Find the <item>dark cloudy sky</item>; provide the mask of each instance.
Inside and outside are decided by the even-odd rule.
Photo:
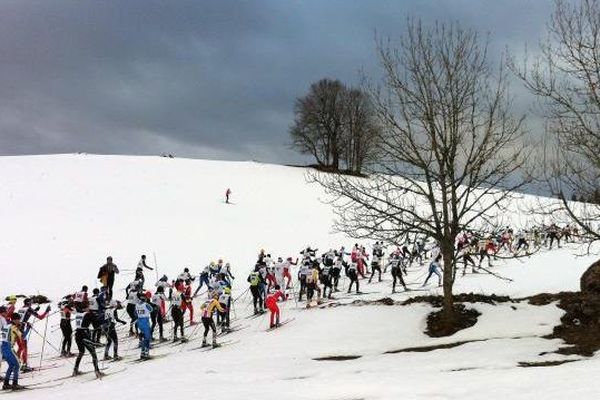
[[[375,78],[379,72],[374,55],[374,32],[395,38],[402,34],[406,16],[421,18],[426,24],[435,21],[460,21],[464,26],[492,34],[492,52],[496,54],[507,46],[519,55],[527,45],[532,49],[543,34],[552,4],[550,0],[343,0],[165,1],[138,0],[0,0],[0,155],[82,152],[110,154],[159,154],[167,151],[178,156],[292,163],[303,160],[288,149],[288,127],[293,120],[293,99],[305,93],[310,83],[324,77],[338,78],[351,84],[358,81],[360,68]]]

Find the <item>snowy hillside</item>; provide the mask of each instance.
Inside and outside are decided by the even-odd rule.
[[[167,356],[140,364],[128,363],[140,353],[132,339],[121,343],[122,363],[102,363],[110,375],[99,381],[89,375],[60,381],[61,386],[5,396],[32,399],[104,399],[107,395],[122,399],[196,398],[269,399],[513,399],[561,399],[575,395],[582,399],[596,399],[600,384],[596,378],[600,365],[598,358],[545,368],[520,368],[518,363],[580,358],[551,353],[561,345],[559,340],[541,339],[557,325],[563,312],[553,304],[537,307],[526,303],[473,304],[482,313],[477,324],[450,337],[435,339],[424,335],[425,319],[432,306],[421,303],[408,306],[350,305],[356,300],[376,300],[386,296],[398,301],[410,296],[441,292],[434,284],[422,290],[391,295],[389,272],[380,284],[361,281],[362,297],[341,295],[337,301],[309,310],[291,300],[281,304],[283,319],[294,319],[276,331],[266,332],[267,317],[247,318],[252,312],[245,279],[262,247],[275,256],[295,256],[308,244],[324,249],[344,245],[349,248],[355,241],[330,232],[333,212],[318,199],[324,194],[319,187],[305,184],[304,169],[244,162],[203,161],[149,157],[64,155],[0,158],[0,219],[4,227],[0,242],[1,295],[42,293],[56,300],[86,284],[94,286],[98,269],[109,254],[122,271],[115,286],[117,297],[121,297],[141,254],[147,254],[152,267],[156,253],[160,275],[176,276],[186,266],[195,274],[210,261],[222,258],[233,265],[235,305],[232,324],[243,328],[220,339],[228,345],[211,351],[193,350],[201,340],[201,328],[185,327],[191,342],[179,346],[161,345],[150,352]],[[575,257],[578,245],[569,245],[559,250],[543,251],[526,258],[499,260],[493,270],[510,281],[483,274],[468,274],[457,279],[456,292],[509,295],[516,298],[543,292],[578,290],[580,274],[595,260],[594,256]],[[22,376],[22,384],[48,381],[71,374],[73,359],[44,361],[57,367]],[[45,360],[57,356],[55,349],[60,342],[59,318],[55,313],[48,323],[49,340],[44,351]],[[417,290],[426,276],[426,266],[409,268],[408,286]],[[385,353],[409,348],[463,342],[467,343],[434,351]],[[34,333],[31,345],[31,365],[38,365],[41,339]],[[355,358],[344,361],[319,361],[315,358],[340,356]],[[231,206],[223,202],[226,188],[233,190]],[[92,370],[86,354],[81,370]],[[35,323],[36,332],[44,332],[44,322]],[[147,281],[156,280],[148,270]],[[515,209],[515,224],[521,222]]]

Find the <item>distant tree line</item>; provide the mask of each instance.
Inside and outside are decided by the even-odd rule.
[[[304,154],[313,156],[319,169],[332,172],[344,172],[360,175],[365,165],[374,159],[376,145],[381,135],[381,130],[375,118],[373,106],[369,97],[366,93],[359,89],[347,86],[338,80],[322,79],[311,85],[308,94],[297,99],[295,105],[295,120],[290,129],[293,148]]]

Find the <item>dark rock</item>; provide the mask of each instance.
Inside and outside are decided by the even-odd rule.
[[[594,263],[585,271],[581,277],[580,282],[580,288],[582,293],[588,295],[600,295],[600,260]]]

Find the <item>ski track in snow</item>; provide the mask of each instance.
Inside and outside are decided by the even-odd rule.
[[[430,305],[340,307],[303,309],[290,300],[280,304],[283,319],[296,318],[283,328],[267,333],[268,313],[255,319],[244,319],[251,311],[249,294],[237,301],[232,313],[245,328],[218,339],[235,343],[210,351],[186,351],[201,344],[202,325],[186,329],[190,342],[180,346],[159,346],[150,352],[169,356],[138,364],[102,363],[109,372],[127,366],[127,370],[95,381],[89,376],[67,380],[59,387],[5,395],[7,399],[101,399],[112,393],[120,399],[179,397],[273,399],[532,399],[597,398],[599,357],[555,367],[519,369],[517,362],[574,359],[578,357],[539,353],[556,351],[562,341],[540,338],[551,332],[564,312],[552,304],[538,308],[527,304],[471,305],[482,313],[476,325],[445,338],[430,338],[423,333],[426,315],[433,309]],[[159,274],[175,275],[187,266],[195,273],[210,261],[221,257],[232,263],[235,276],[234,299],[247,288],[245,279],[260,248],[282,256],[295,255],[307,244],[324,248],[353,245],[354,241],[330,232],[333,215],[329,207],[318,201],[324,195],[318,186],[306,185],[302,169],[243,162],[204,161],[140,157],[62,155],[0,158],[0,218],[9,232],[0,242],[0,262],[4,276],[0,294],[41,292],[55,299],[95,281],[97,270],[109,253],[121,269],[134,269],[140,254],[157,255]],[[558,250],[544,251],[527,258],[497,261],[492,270],[515,281],[510,283],[486,274],[458,276],[455,291],[523,297],[536,293],[578,289],[580,274],[595,260],[594,256],[575,257],[576,245]],[[384,282],[371,284],[361,281],[361,290],[372,293],[337,300],[341,303],[389,297],[400,301],[410,296],[442,293],[432,282],[426,291],[391,294],[389,270]],[[62,366],[22,376],[21,384],[40,382],[70,374],[74,359],[54,361]],[[56,313],[49,319],[45,358],[53,357],[60,343],[59,318]],[[388,350],[482,339],[452,348],[420,353],[383,354]],[[426,266],[410,268],[406,281],[419,287],[426,275]],[[120,353],[129,360],[140,355],[134,340],[121,342]],[[313,357],[363,356],[349,361],[313,361]],[[115,287],[118,296],[133,275],[120,274]],[[236,207],[228,207],[222,200],[226,188],[231,186]],[[32,332],[30,352],[41,350],[41,338]],[[91,368],[87,354],[82,363],[82,371]],[[155,276],[147,270],[146,281],[153,284]],[[29,358],[33,367],[39,364],[39,355]],[[44,321],[33,326],[43,334]]]

